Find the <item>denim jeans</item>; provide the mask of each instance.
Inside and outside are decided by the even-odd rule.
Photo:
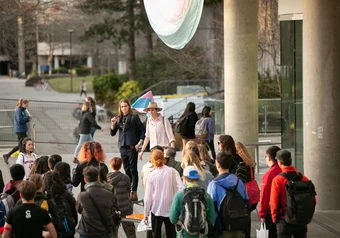
[[[95,132],[97,129],[95,127],[91,127],[90,136],[91,134],[93,140]]]
[[[77,146],[74,153],[74,157],[77,157],[82,145],[86,142],[88,141],[92,141],[92,136],[89,134],[80,134],[79,137],[78,145]]]
[[[131,181],[131,191],[137,191],[138,183],[138,172],[137,168],[138,154],[135,148],[131,148],[127,146],[123,147],[121,147],[120,150],[121,157],[123,161],[123,164],[126,175],[128,175]]]

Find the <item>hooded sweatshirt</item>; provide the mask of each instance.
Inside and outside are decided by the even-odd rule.
[[[131,191],[130,178],[126,175],[119,171],[117,172],[110,172],[107,177],[108,181],[108,183],[112,185],[115,189],[116,191],[117,205],[119,209],[122,213],[123,215],[127,215],[132,214],[133,210],[133,207],[129,197],[130,191]]]
[[[227,189],[231,189],[235,187],[237,183],[238,179],[239,180],[237,188],[237,190],[243,198],[245,200],[248,202],[248,196],[244,185],[242,181],[237,178],[238,177],[233,174],[225,173],[218,175],[212,182],[211,181],[207,189],[207,192],[211,197],[214,203],[216,211],[217,212],[219,211],[221,203],[226,195],[227,193]]]

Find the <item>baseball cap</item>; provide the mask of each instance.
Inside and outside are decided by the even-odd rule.
[[[198,179],[200,178],[200,174],[199,176],[197,169],[193,166],[189,166],[185,168],[183,172],[183,176],[184,176],[190,179]]]

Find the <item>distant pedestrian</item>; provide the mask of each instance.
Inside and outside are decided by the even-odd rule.
[[[90,105],[92,109],[92,114],[95,119],[96,119],[96,100],[94,98],[90,97],[85,97],[84,101],[90,103]],[[97,129],[96,127],[92,126],[90,132],[90,133],[92,137],[93,140],[94,138],[94,134]]]
[[[82,115],[80,121],[80,126],[79,124],[80,131],[78,144],[75,150],[74,155],[73,163],[78,163],[78,153],[82,145],[87,141],[92,141],[93,139],[90,133],[91,129],[91,127],[94,127],[101,130],[102,129],[97,123],[95,119],[92,114],[92,108],[89,102],[84,102],[82,106]]]
[[[85,96],[86,98],[87,96],[87,94],[86,89],[87,91],[86,86],[86,81],[84,80],[82,80],[82,82],[80,86],[80,98],[84,92]]]
[[[196,139],[195,134],[195,125],[198,120],[198,117],[195,111],[195,103],[191,102],[190,101],[187,105],[185,110],[178,120],[179,122],[183,121],[182,124],[182,128],[180,134],[182,138],[182,148],[183,146],[182,152],[182,156],[184,156],[185,147],[187,142],[191,140],[195,140]]]
[[[208,145],[210,149],[212,157],[215,161],[216,157],[216,154],[214,144],[215,125],[213,118],[211,117],[212,113],[212,110],[210,106],[205,106],[202,110],[202,118],[207,118],[207,126],[208,136],[205,138],[204,139],[205,141]]]
[[[14,130],[17,135],[18,141],[20,144],[20,140],[23,138],[28,137],[27,134],[28,128],[27,123],[32,119],[32,115],[28,112],[27,107],[28,109],[29,100],[25,99],[20,99],[17,103],[15,108],[14,119]],[[18,150],[19,148],[19,144],[16,146],[8,153],[3,155],[4,160],[6,164],[8,164],[8,160],[12,154]]]

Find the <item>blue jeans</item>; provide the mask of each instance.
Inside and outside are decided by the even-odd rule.
[[[88,141],[92,141],[92,136],[89,134],[80,134],[79,137],[78,145],[77,146],[74,153],[74,157],[77,157],[82,145],[86,142]]]
[[[97,129],[95,127],[91,127],[91,129],[90,133],[92,137],[92,140],[94,138],[94,134]]]

